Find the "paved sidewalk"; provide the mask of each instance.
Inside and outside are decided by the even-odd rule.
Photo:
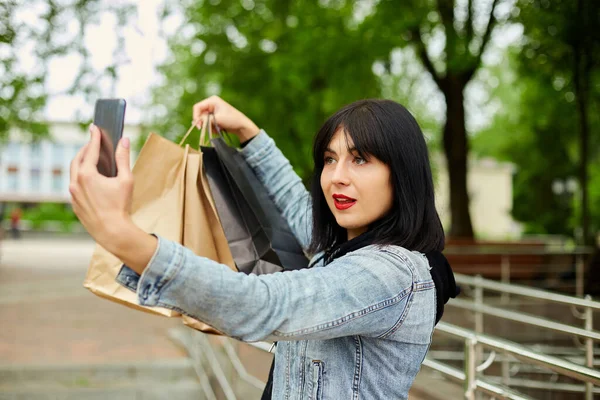
[[[82,286],[87,267],[94,245],[93,241],[82,239],[49,238],[2,242],[0,253],[0,364],[27,364],[94,363],[161,360],[186,357],[185,353],[168,338],[167,332],[170,328],[180,325],[179,321],[140,312],[95,296]]]

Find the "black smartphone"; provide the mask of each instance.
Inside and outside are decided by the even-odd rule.
[[[98,99],[95,104],[94,119],[93,123],[101,130],[101,146],[98,164],[98,171],[102,174],[108,177],[115,177],[117,174],[117,170],[115,157],[116,147],[123,134],[124,122],[126,103],[125,99]]]

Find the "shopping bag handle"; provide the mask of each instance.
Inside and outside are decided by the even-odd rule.
[[[208,133],[209,141],[214,135],[212,130],[213,122],[216,129],[216,134],[228,142],[229,145],[233,145],[229,136],[222,134],[226,131],[221,130],[217,124],[213,113],[209,113],[207,118],[201,129],[201,133],[199,142],[199,146],[203,146],[206,142],[206,132],[208,129]],[[195,119],[186,133],[181,140],[179,144],[181,146],[189,135],[197,125],[197,121]]]
[[[211,113],[212,117],[214,121],[214,125],[216,129],[217,135],[220,137],[230,145],[228,146],[234,146],[231,139],[229,135],[224,135],[224,133],[228,133],[225,131],[220,129],[220,128],[216,122],[216,117],[215,119],[214,114]],[[210,137],[212,137],[212,123],[209,127]]]
[[[178,145],[181,146],[187,138],[189,135],[193,130],[196,125],[196,121],[192,121],[192,124],[183,137],[180,141]]]
[[[202,127],[199,142],[199,146],[202,146],[206,141],[206,133],[207,127],[208,125],[209,135],[209,139],[212,135],[212,130],[210,121],[210,117],[213,115],[212,112],[206,120]],[[179,146],[183,144],[189,135],[194,129],[197,125],[197,121],[195,120],[194,120],[189,128],[181,140],[180,139]]]

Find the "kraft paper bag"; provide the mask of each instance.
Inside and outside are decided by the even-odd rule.
[[[182,147],[158,135],[151,133],[146,141],[132,170],[135,182],[132,203],[132,220],[143,230],[182,244],[198,255],[206,257],[226,265],[237,272],[208,190],[203,187],[202,178],[202,154],[188,146]],[[147,307],[139,305],[136,293],[114,280],[124,265],[121,261],[97,244],[83,285],[97,295],[138,310],[170,317],[180,317],[180,313],[161,307]],[[193,328],[211,333],[218,333],[214,328],[188,317],[184,317]],[[192,129],[190,128],[182,143]]]
[[[224,233],[217,215],[215,205],[203,172],[202,154],[191,149],[187,159],[189,171],[195,171],[186,176],[187,182],[186,187],[190,187],[197,182],[198,191],[186,191],[186,197],[184,213],[183,245],[196,253],[224,264],[234,271],[238,271],[236,267]],[[204,323],[186,315],[182,316],[184,324],[202,332],[221,335],[223,333]],[[198,224],[197,221],[207,221],[209,224]]]

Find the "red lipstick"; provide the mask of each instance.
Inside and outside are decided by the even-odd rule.
[[[355,204],[356,203],[356,199],[351,198],[342,194],[335,194],[333,195],[334,203],[335,207],[339,210],[344,210],[349,208]]]

